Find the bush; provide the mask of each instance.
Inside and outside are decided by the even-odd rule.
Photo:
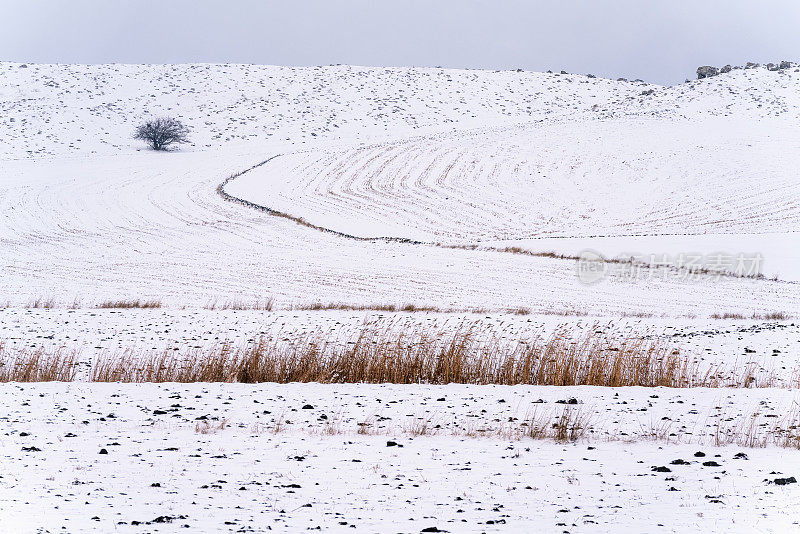
[[[188,135],[189,129],[176,119],[170,118],[156,118],[145,122],[137,127],[134,138],[143,140],[149,143],[153,150],[166,150],[169,145],[189,142]]]

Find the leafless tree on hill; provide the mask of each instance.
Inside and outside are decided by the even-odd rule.
[[[189,143],[188,135],[189,129],[178,120],[173,118],[156,118],[147,121],[137,127],[134,138],[148,142],[152,149],[157,151],[166,150],[171,144]]]

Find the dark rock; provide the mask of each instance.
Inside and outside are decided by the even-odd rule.
[[[160,516],[156,518],[151,522],[154,523],[171,523],[173,520],[178,519],[186,519],[186,516],[182,515],[178,516]]]
[[[310,410],[315,408],[313,406],[309,404],[305,404],[302,408],[302,409],[306,410]]]
[[[691,463],[682,459],[676,459],[669,463],[672,465],[688,465]]]
[[[728,73],[732,71],[732,69],[733,69],[731,65],[725,65],[720,69],[720,73]]]
[[[745,69],[751,69],[760,67],[760,64],[758,63],[751,62],[747,62],[745,66]]]
[[[103,448],[101,448],[98,454],[105,455],[109,454],[108,453],[107,449]]]
[[[711,77],[719,75],[719,69],[715,67],[711,66],[701,66],[696,71],[697,75],[697,79],[702,79]]]
[[[787,61],[781,61],[778,68],[782,70],[791,68],[793,65],[791,62]]]
[[[706,454],[700,451],[699,451],[694,454],[694,457],[705,457],[706,455]]]
[[[651,470],[651,471],[656,472],[672,472],[670,471],[672,470],[665,466],[653,466]]]
[[[721,465],[715,461],[707,461],[702,463],[702,465],[708,467],[720,467]]]
[[[778,478],[774,479],[773,483],[777,485],[785,485],[794,483],[798,483],[795,477],[789,477],[787,478]]]
[[[734,455],[734,459],[737,459],[748,460],[748,456],[745,453],[741,452]]]

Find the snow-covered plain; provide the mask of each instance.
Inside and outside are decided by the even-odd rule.
[[[752,408],[762,412],[763,421],[779,420],[797,400],[796,392],[755,390],[694,390],[433,386],[169,384],[161,385],[10,384],[1,391],[8,431],[0,444],[4,467],[0,485],[5,527],[28,532],[33,514],[44,532],[127,532],[220,531],[243,532],[326,530],[336,532],[424,532],[431,527],[450,532],[664,532],[708,530],[731,532],[786,532],[797,528],[798,484],[779,484],[798,474],[794,456],[734,445],[714,446],[728,428],[750,423]],[[590,416],[598,427],[591,441],[565,445],[516,436],[530,416],[560,414],[566,406]],[[666,431],[672,442],[650,441]],[[421,422],[428,422],[426,433],[418,436]],[[574,398],[577,405],[558,404]]]
[[[204,349],[226,342],[244,346],[261,336],[285,339],[314,334],[344,342],[371,322],[446,331],[473,324],[505,340],[548,335],[561,325],[576,333],[601,330],[613,336],[660,336],[697,363],[738,370],[750,365],[780,388],[684,390],[466,386],[169,384],[3,384],[0,438],[0,525],[16,532],[203,531],[424,531],[675,531],[782,532],[797,528],[798,485],[774,482],[797,475],[798,450],[716,444],[754,424],[761,436],[774,424],[792,425],[797,412],[800,294],[796,266],[800,217],[800,73],[751,69],[672,87],[558,74],[335,66],[298,68],[239,65],[27,65],[0,62],[0,343],[8,354],[18,350],[75,351],[83,363],[112,352]],[[688,277],[657,268],[632,281],[621,265],[611,264],[602,282],[581,284],[575,261],[492,250],[505,248],[572,255],[590,247],[604,254],[763,253],[766,275],[781,273],[779,281],[704,275]],[[570,445],[519,437],[520,423],[533,413],[553,418],[571,397],[591,420],[592,432]],[[193,128],[192,144],[170,153],[152,153],[130,138],[135,124],[151,115],[175,115]],[[429,305],[460,312],[396,314],[288,309],[312,303]],[[158,299],[165,307],[151,310],[94,309],[99,302],[121,299]],[[203,309],[214,304],[261,302],[273,297],[276,311]],[[783,311],[789,319],[710,319],[711,314],[763,314]],[[226,182],[224,192],[252,205],[226,201],[216,190],[229,176],[250,170]],[[301,218],[315,228],[253,208],[259,206]],[[417,436],[420,421],[431,421],[432,431]],[[56,308],[31,309],[37,299]],[[409,238],[420,243],[361,238]],[[502,313],[524,307],[531,315]]]

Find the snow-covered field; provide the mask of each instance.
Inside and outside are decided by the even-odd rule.
[[[750,422],[750,408],[781,419],[797,400],[796,392],[755,390],[682,390],[439,386],[150,384],[146,385],[22,384],[6,386],[1,392],[8,432],[0,444],[4,467],[0,484],[5,528],[26,532],[34,521],[47,532],[125,532],[220,531],[243,532],[326,530],[336,532],[424,532],[431,527],[450,532],[555,532],[664,531],[786,532],[797,528],[798,484],[779,484],[798,475],[795,453],[730,445],[715,446],[718,431]],[[599,426],[591,441],[561,444],[516,435],[533,414],[561,414],[566,406],[584,411]],[[671,442],[651,441],[664,432],[674,435]],[[578,405],[558,404],[574,398]]]
[[[663,338],[695,363],[771,376],[774,388],[714,389],[276,384],[2,384],[0,524],[17,532],[119,532],[300,530],[446,532],[787,531],[799,527],[794,509],[800,486],[774,482],[798,476],[798,450],[778,447],[769,430],[797,425],[800,292],[797,229],[800,222],[800,75],[795,67],[776,72],[753,68],[671,87],[566,74],[334,66],[297,68],[244,65],[0,65],[0,344],[7,355],[21,350],[74,351],[84,366],[103,353],[208,349],[226,342],[242,347],[261,337],[290,340],[313,334],[345,344],[366,324],[389,323],[399,331],[423,327],[446,332],[473,326],[504,340],[547,336],[558,330]],[[687,273],[663,265],[631,275],[624,264],[608,264],[604,279],[582,284],[576,260],[526,254],[553,251],[573,257],[588,247],[602,254],[762,256],[765,280]],[[192,143],[172,153],[153,153],[131,138],[135,124],[152,115],[173,115],[192,127]],[[533,417],[556,418],[566,407],[586,415],[590,431],[571,444],[525,437],[522,423]],[[312,303],[433,306],[451,312],[390,313],[298,310]],[[126,299],[159,300],[162,309],[96,309],[99,303]],[[273,299],[274,311],[219,309]],[[745,319],[711,319],[715,315],[734,314]]]

